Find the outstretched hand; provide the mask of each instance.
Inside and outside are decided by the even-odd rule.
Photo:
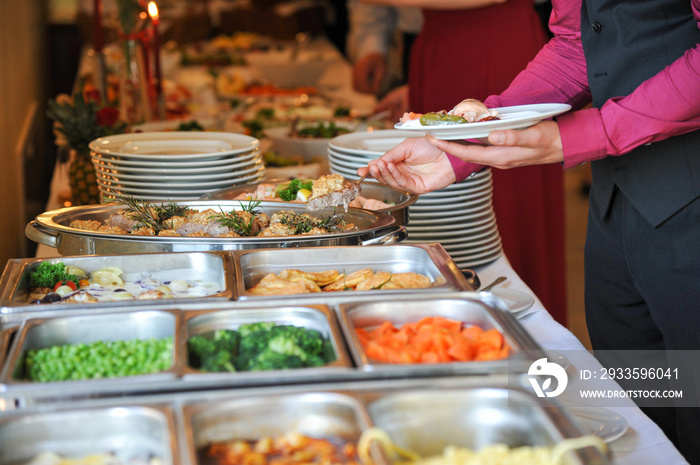
[[[441,150],[432,145],[424,137],[419,138],[409,138],[377,159],[370,161],[367,168],[358,169],[357,174],[361,176],[369,171],[374,179],[389,186],[419,194],[425,193],[444,188],[455,182],[456,178],[450,162],[446,154]]]
[[[425,139],[439,150],[466,161],[501,169],[507,169],[531,165],[555,163],[564,161],[562,143],[557,122],[552,121],[543,121],[529,128],[520,130],[493,130],[484,142],[488,145],[466,144],[459,142],[439,140],[429,135]]]

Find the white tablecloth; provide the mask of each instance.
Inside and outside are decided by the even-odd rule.
[[[630,399],[620,399],[618,407],[604,407],[626,418],[629,426],[624,435],[609,444],[616,465],[672,465],[688,463],[655,423],[650,420]],[[535,303],[519,321],[543,348],[558,351],[566,351],[566,355],[574,369],[569,369],[569,384],[558,400],[567,401],[566,392],[575,392],[574,388],[581,380],[571,375],[583,369],[600,369],[600,364],[571,332],[553,319],[539,300],[535,299]],[[494,262],[474,269],[485,286],[499,276],[505,276],[509,279],[500,286],[533,294],[512,268],[506,257],[502,256]],[[611,380],[600,381],[602,389],[619,389],[618,384]],[[592,399],[588,405],[596,405]]]

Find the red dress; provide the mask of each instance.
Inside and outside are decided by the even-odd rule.
[[[501,93],[545,44],[547,37],[531,0],[510,0],[505,3],[475,10],[424,10],[424,27],[412,48],[409,72],[410,110],[421,113],[450,109],[465,98],[475,98],[483,101],[490,95]],[[494,189],[493,201],[497,222],[505,253],[514,269],[537,295],[556,320],[566,325],[565,230],[563,171],[560,165],[540,165],[507,170],[492,169]]]

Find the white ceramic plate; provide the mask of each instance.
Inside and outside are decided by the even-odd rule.
[[[409,205],[410,220],[408,225],[417,226],[426,226],[448,224],[454,224],[458,222],[462,223],[467,227],[471,226],[471,221],[481,221],[485,219],[494,217],[494,212],[492,206],[484,210],[456,216],[441,214],[443,215],[423,215],[410,213],[410,207]]]
[[[118,173],[114,173],[110,171],[96,168],[96,172],[105,179],[113,180],[120,183],[123,181],[136,182],[152,184],[176,183],[185,184],[189,184],[201,182],[220,182],[223,180],[236,180],[247,175],[265,169],[261,161],[255,164],[246,169],[230,173],[204,175],[182,176],[152,175],[137,175]]]
[[[496,221],[495,217],[485,217],[484,219],[477,221],[469,222],[469,225],[460,224],[460,223],[444,225],[418,226],[414,226],[412,221],[409,221],[409,223],[406,227],[409,233],[413,232],[420,233],[451,233],[456,235],[469,234],[491,228],[496,225]]]
[[[450,203],[440,203],[424,205],[419,203],[420,199],[414,204],[408,207],[411,214],[418,213],[426,213],[433,216],[438,215],[444,215],[447,210],[452,215],[457,215],[469,213],[486,209],[491,205],[491,191],[489,191],[471,198],[471,202],[461,201]]]
[[[415,240],[424,239],[428,242],[438,242],[443,246],[455,244],[455,246],[462,245],[478,245],[488,239],[489,241],[498,236],[498,232],[497,228],[493,227],[474,233],[467,234],[459,233],[418,233],[412,230],[409,225],[408,229],[408,237]]]
[[[249,152],[237,153],[212,160],[189,160],[183,159],[160,161],[155,159],[151,161],[131,160],[123,159],[116,155],[104,154],[97,152],[91,152],[91,157],[95,160],[106,163],[110,163],[119,166],[143,168],[177,168],[181,169],[196,168],[210,168],[235,164],[242,163],[255,157],[261,157],[260,153],[258,149]]]
[[[493,288],[490,292],[503,300],[508,306],[513,313],[518,313],[528,309],[533,305],[535,301],[533,296],[524,292],[513,289],[498,286]]]
[[[550,104],[534,104],[495,108],[499,113],[499,120],[460,124],[433,126],[423,126],[418,119],[402,123],[394,124],[396,129],[423,134],[427,133],[439,139],[450,140],[479,138],[488,136],[491,131],[499,129],[520,129],[532,126],[543,120],[563,113],[570,110],[571,106],[567,104],[552,103]]]
[[[419,199],[411,206],[416,211],[428,210],[434,207],[445,207],[449,206],[456,207],[470,207],[481,206],[484,201],[491,201],[493,190],[493,185],[485,185],[483,189],[467,193],[456,194],[451,197],[433,198],[419,195]]]
[[[98,157],[92,157],[93,163],[105,170],[113,170],[129,174],[156,174],[189,175],[229,172],[248,167],[254,164],[262,161],[262,155],[256,151],[254,156],[248,156],[244,159],[240,160],[232,160],[228,163],[219,165],[199,167],[193,166],[183,166],[180,164],[173,164],[143,167],[135,167],[121,164],[121,163],[103,159]]]
[[[329,147],[337,151],[352,154],[373,158],[383,155],[387,151],[400,144],[404,140],[409,137],[423,137],[425,133],[422,134],[418,131],[411,133],[388,129],[390,130],[378,130],[370,132],[360,132],[341,135],[331,139]]]
[[[191,161],[203,159],[216,160],[230,157],[235,154],[250,152],[258,148],[260,143],[258,139],[240,134],[216,132],[178,132],[155,132],[120,134],[96,139],[89,144],[90,150],[102,154],[118,156],[123,159],[135,160],[166,161]]]
[[[567,402],[561,402],[567,411],[582,430],[587,433],[597,436],[606,442],[610,442],[621,437],[628,430],[628,424],[625,418],[618,414],[610,410],[600,407],[586,406],[579,404]]]

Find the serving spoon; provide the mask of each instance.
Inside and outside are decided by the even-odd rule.
[[[345,185],[342,189],[335,191],[310,199],[306,205],[306,209],[310,211],[315,211],[330,207],[336,207],[342,205],[347,209],[347,205],[358,196],[361,190],[361,182],[368,177],[371,176],[369,172],[355,181],[347,179],[345,181]]]
[[[499,284],[507,280],[507,277],[503,276],[499,276],[501,277],[496,278],[493,282],[486,286],[478,290],[480,292],[487,292]]]

